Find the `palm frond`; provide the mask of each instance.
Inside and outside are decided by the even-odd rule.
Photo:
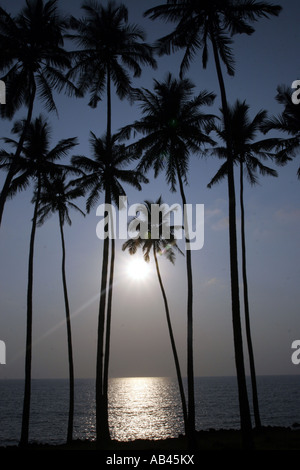
[[[178,246],[173,234],[174,230],[174,227],[169,225],[169,220],[168,213],[161,197],[161,195],[155,202],[147,200],[144,201],[143,205],[146,209],[148,214],[148,228],[147,233],[150,236],[139,236],[135,238],[131,238],[122,245],[122,251],[128,250],[131,255],[136,254],[138,249],[142,249],[145,262],[150,262],[150,255],[152,248],[156,254],[163,255],[171,262],[174,264],[175,260],[175,250],[182,254],[183,254]],[[158,210],[159,207],[161,216],[157,227],[155,222],[152,218],[152,208],[154,204]],[[129,223],[129,227],[133,220],[140,220],[138,215],[136,219],[134,218]],[[165,238],[165,233],[169,234],[167,238]],[[153,232],[156,236],[151,236]]]
[[[67,76],[73,78],[78,77],[78,88],[84,93],[90,89],[91,94],[89,106],[96,107],[101,98],[103,90],[106,85],[105,78],[108,67],[113,81],[118,95],[122,100],[125,96],[131,98],[131,78],[128,71],[132,71],[135,77],[140,76],[142,71],[141,65],[157,66],[153,54],[153,48],[143,42],[145,37],[144,31],[136,25],[128,23],[128,10],[124,4],[117,5],[110,1],[106,7],[90,1],[82,6],[86,16],[79,20],[71,18],[70,25],[75,32],[67,37],[79,45],[80,50],[71,54],[76,63]]]
[[[47,111],[51,112],[54,111],[58,117],[58,111],[53,98],[52,89],[49,84],[45,78],[43,74],[39,73],[37,76],[37,87],[38,93],[40,97],[44,103],[47,110]]]
[[[66,138],[68,139],[63,139],[59,141],[57,145],[48,153],[48,156],[49,160],[56,160],[61,158],[67,155],[69,152],[71,150],[76,146],[78,145],[78,141],[77,138]]]

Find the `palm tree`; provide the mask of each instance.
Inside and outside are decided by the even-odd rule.
[[[106,88],[107,104],[107,138],[111,140],[111,87],[113,82],[119,99],[123,99],[131,93],[131,79],[126,69],[133,71],[135,77],[139,77],[142,72],[141,65],[148,65],[155,67],[156,63],[152,56],[152,48],[144,42],[145,34],[139,26],[128,23],[128,10],[124,4],[117,5],[114,1],[109,1],[107,7],[92,1],[83,3],[82,8],[87,16],[79,20],[72,17],[71,22],[71,27],[78,32],[67,36],[74,40],[82,49],[74,53],[75,64],[69,74],[71,78],[79,75],[78,87],[83,93],[90,92],[89,106],[96,108]]]
[[[47,179],[54,176],[66,166],[54,163],[68,153],[76,144],[76,139],[72,138],[62,140],[52,149],[49,148],[50,138],[50,128],[48,122],[41,116],[31,123],[25,135],[24,144],[22,149],[22,153],[18,159],[18,164],[15,178],[11,181],[9,196],[15,195],[17,191],[27,188],[32,179],[35,183],[34,192],[34,209],[30,239],[30,243],[28,267],[27,306],[27,323],[26,346],[25,369],[25,385],[21,435],[20,446],[28,445],[30,409],[31,383],[32,341],[33,286],[33,272],[34,246],[38,216],[38,212],[42,188],[47,183]],[[27,124],[23,121],[15,124],[12,132],[20,136],[24,131],[24,126]],[[12,161],[16,156],[6,153],[6,159],[3,167],[9,169]],[[11,144],[15,148],[19,145],[18,141],[6,137],[5,142]]]
[[[86,207],[88,213],[98,200],[100,193],[104,193],[105,209],[108,213],[108,224],[110,235],[107,233],[103,235],[104,241],[103,246],[102,267],[98,324],[97,362],[96,369],[96,429],[97,441],[110,438],[108,419],[108,379],[109,357],[111,314],[113,283],[113,276],[115,253],[114,226],[111,209],[112,203],[119,203],[119,197],[127,195],[121,183],[127,183],[139,190],[143,189],[140,184],[149,182],[140,172],[124,168],[133,160],[134,156],[124,145],[117,144],[117,138],[114,134],[111,139],[112,145],[108,144],[107,136],[98,139],[91,131],[91,144],[94,160],[84,156],[72,156],[72,162],[75,167],[88,173],[78,181],[84,189],[90,193],[87,199]],[[109,250],[109,238],[111,242],[110,276],[108,280]],[[106,298],[108,297],[107,315],[105,315]],[[104,329],[106,319],[106,339]]]
[[[238,264],[236,226],[236,207],[233,164],[232,144],[230,140],[231,135],[226,92],[222,69],[221,61],[225,64],[228,74],[234,76],[234,61],[231,47],[232,41],[231,37],[235,34],[246,34],[250,35],[256,30],[249,24],[262,17],[277,16],[281,10],[281,7],[272,5],[267,2],[257,2],[253,0],[206,0],[202,1],[194,0],[167,0],[166,4],[154,7],[144,13],[152,19],[161,18],[177,23],[175,30],[158,41],[157,48],[161,55],[184,47],[185,53],[181,65],[181,77],[185,73],[198,50],[202,49],[202,64],[205,69],[208,61],[208,40],[211,44],[217,73],[226,128],[227,141],[228,177],[229,219],[229,234],[230,256],[232,311],[233,328],[241,423],[244,445],[252,448],[251,420],[247,392],[243,353],[240,312]]]
[[[246,175],[251,185],[255,185],[258,181],[256,175],[257,170],[263,175],[277,176],[277,172],[263,164],[260,159],[267,159],[275,156],[269,152],[274,149],[278,143],[278,139],[266,139],[254,142],[256,135],[260,128],[266,120],[267,115],[266,111],[260,111],[251,121],[249,118],[249,106],[244,102],[237,101],[233,107],[228,106],[228,111],[232,132],[231,139],[233,150],[234,162],[239,163],[240,169],[240,192],[241,226],[242,264],[243,285],[245,318],[246,333],[250,367],[252,390],[253,408],[256,428],[260,429],[261,425],[258,397],[254,356],[251,333],[248,291],[246,256],[245,223],[244,196],[244,166],[246,170]],[[212,179],[208,186],[209,187],[217,183],[227,176],[228,170],[228,162],[226,160],[217,173]],[[226,134],[223,112],[222,117],[222,126],[213,125],[213,128],[221,140],[226,143]],[[226,159],[227,151],[226,147],[219,146],[212,149],[212,154],[216,155],[220,158]]]
[[[63,71],[71,66],[70,55],[63,49],[63,35],[67,25],[66,20],[60,16],[57,10],[57,0],[50,0],[45,3],[41,0],[26,0],[26,4],[22,10],[15,18],[0,7],[0,45],[1,49],[0,70],[4,74],[1,78],[6,84],[6,105],[0,107],[1,115],[10,119],[24,104],[27,108],[27,115],[23,132],[20,136],[17,148],[0,195],[0,224],[1,224],[4,207],[8,194],[11,181],[15,174],[27,130],[31,122],[34,104],[36,97],[40,98],[45,105],[47,111],[57,111],[53,96],[53,90],[61,91],[65,86],[69,94],[79,94],[74,85],[64,77]]]
[[[162,198],[160,197],[155,203],[147,200],[144,202],[148,215],[148,228],[147,233],[142,235],[141,237],[131,238],[124,243],[122,248],[124,252],[127,248],[131,255],[135,254],[140,247],[144,254],[144,258],[146,262],[150,262],[150,254],[152,249],[159,283],[164,303],[167,322],[176,371],[178,383],[182,406],[185,429],[187,433],[187,409],[182,378],[174,336],[166,293],[163,284],[158,261],[158,255],[164,255],[173,265],[175,262],[175,249],[183,255],[177,244],[174,234],[174,227],[169,227],[169,214],[163,206]],[[162,208],[162,212],[160,212],[160,218],[157,237],[153,238],[149,234],[153,233],[153,222],[151,218],[151,211],[152,203]],[[168,237],[164,237],[164,228],[166,228],[169,235]]]
[[[183,184],[187,182],[188,165],[190,152],[197,153],[201,152],[201,146],[205,143],[213,144],[212,140],[203,131],[204,126],[212,121],[213,116],[202,113],[199,108],[204,105],[211,105],[214,99],[214,95],[205,91],[192,98],[194,86],[189,79],[177,80],[169,74],[164,82],[154,81],[154,93],[146,89],[135,90],[135,99],[140,101],[143,115],[140,120],[123,128],[120,135],[124,138],[129,137],[132,131],[146,135],[132,146],[135,152],[143,154],[138,168],[145,172],[154,167],[155,178],[161,171],[165,170],[167,183],[170,185],[171,191],[175,191],[178,183],[183,206],[186,207],[186,197]],[[193,353],[193,287],[191,253],[187,248],[186,253],[187,283],[188,287],[187,312],[187,344],[188,352],[187,356],[188,392],[188,435],[192,440],[195,430],[195,409],[194,386]],[[186,244],[189,240],[187,220],[184,221]]]
[[[40,195],[40,206],[38,212],[38,225],[42,225],[51,214],[56,212],[58,213],[62,250],[62,279],[64,296],[66,319],[69,366],[69,408],[67,438],[67,443],[71,443],[73,436],[74,399],[74,370],[72,342],[71,323],[69,302],[67,285],[65,264],[66,254],[64,234],[63,228],[66,221],[71,226],[71,220],[69,214],[69,209],[73,209],[85,216],[83,212],[73,201],[79,197],[83,196],[82,188],[76,187],[72,181],[66,182],[66,171],[46,183],[42,189]]]
[[[290,89],[285,86],[278,86],[277,91],[276,100],[285,107],[280,115],[276,117],[272,117],[266,120],[261,127],[261,130],[265,133],[271,130],[279,130],[291,136],[291,137],[285,139],[281,139],[277,147],[277,164],[283,165],[295,157],[299,150],[300,146],[300,106],[293,103],[291,97]],[[300,166],[297,172],[299,180],[300,178]]]

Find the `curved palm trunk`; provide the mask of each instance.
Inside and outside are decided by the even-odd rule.
[[[30,411],[31,387],[31,375],[32,353],[32,322],[33,288],[33,271],[34,249],[35,236],[36,232],[38,208],[41,190],[41,181],[39,176],[38,183],[37,192],[34,210],[30,240],[30,244],[28,268],[27,306],[27,323],[25,365],[25,382],[23,406],[22,423],[20,446],[25,446],[28,444]]]
[[[111,110],[111,73],[110,66],[108,63],[107,70],[107,142],[110,147],[111,143],[111,121],[112,117]]]
[[[192,272],[191,251],[186,249],[187,287],[188,285],[187,312],[187,371],[188,393],[188,408],[187,429],[187,433],[191,446],[193,446],[195,442],[195,405],[194,382],[194,370],[193,347],[193,283]],[[183,206],[184,209],[186,206],[186,199],[179,169],[177,158],[175,157],[177,174]],[[185,228],[188,228],[188,222],[186,219],[186,211],[184,211],[185,221],[184,219]],[[187,237],[185,242],[188,242]]]
[[[113,287],[114,272],[115,254],[115,243],[114,234],[113,219],[111,213],[110,215],[111,236],[112,234],[111,243],[110,271],[108,298],[107,307],[106,337],[104,364],[103,393],[103,398],[104,402],[103,407],[103,428],[107,439],[110,439],[109,425],[108,406],[108,386],[109,366],[110,348],[111,326],[112,307]]]
[[[26,135],[28,129],[32,118],[33,108],[36,92],[36,85],[33,79],[33,84],[29,104],[26,121],[20,139],[18,143],[17,149],[12,162],[10,168],[8,172],[0,195],[0,226],[1,226],[4,208],[9,191],[11,182],[15,174],[18,160],[20,156]]]
[[[60,230],[62,247],[62,277],[64,297],[66,317],[67,333],[68,350],[69,366],[69,409],[68,424],[67,439],[67,443],[71,443],[73,436],[73,429],[74,407],[74,373],[73,356],[72,343],[71,322],[68,295],[66,278],[65,265],[65,260],[66,256],[65,251],[65,245],[63,229],[63,218],[61,212],[59,215]]]
[[[112,235],[111,244],[111,251],[109,283],[107,287],[107,279],[106,280],[105,289],[109,289],[106,293],[107,297],[106,326],[105,351],[103,361],[103,370],[102,391],[100,411],[101,431],[101,437],[106,440],[110,439],[108,412],[108,375],[109,365],[110,343],[111,319],[112,297],[114,269],[115,247],[115,242]],[[107,148],[108,152],[111,152],[111,78],[110,63],[107,66],[107,132],[106,136],[107,142]],[[109,223],[113,234],[114,228],[112,215],[109,211]],[[108,204],[111,204],[111,197],[109,189],[107,189],[107,198]],[[107,265],[109,256],[107,253]],[[103,349],[104,347],[104,338],[103,340]],[[104,329],[103,331],[103,339],[104,337]],[[109,244],[108,246],[108,252],[109,250]],[[107,277],[107,271],[105,276]]]
[[[233,162],[232,148],[230,136],[230,125],[228,117],[228,108],[225,88],[218,51],[212,28],[210,33],[213,49],[218,79],[220,88],[225,128],[227,136],[228,162],[228,184],[229,206],[229,233],[230,255],[231,288],[232,304],[232,315],[235,358],[237,376],[240,412],[241,428],[243,439],[243,443],[246,448],[253,448],[252,428],[245,373],[243,346],[240,313],[239,288],[238,267],[236,224],[236,205],[234,179]]]
[[[243,180],[243,163],[241,160],[240,165],[240,196],[241,218],[241,233],[242,255],[242,267],[243,281],[244,297],[245,319],[246,333],[248,349],[250,367],[250,371],[252,388],[252,395],[254,415],[255,420],[256,428],[260,429],[261,424],[259,408],[257,387],[255,365],[253,348],[251,335],[250,316],[249,310],[248,289],[247,275],[246,258],[245,224],[245,213],[244,208],[243,187],[244,189]]]
[[[105,416],[105,410],[103,381],[104,361],[103,363],[104,355],[104,342],[105,320],[105,313],[107,293],[108,266],[109,260],[109,238],[105,237],[103,245],[102,270],[101,281],[100,302],[99,306],[98,329],[97,355],[96,374],[96,435],[98,443],[102,439],[108,439],[106,426],[103,426],[103,416]],[[105,204],[109,204],[111,203],[109,191],[110,190],[106,189],[105,198]]]
[[[102,439],[109,439],[108,416],[107,406],[104,394],[104,342],[105,320],[105,312],[107,296],[108,263],[109,261],[109,237],[104,238],[103,251],[101,286],[99,311],[98,330],[97,360],[96,371],[96,437],[98,442]],[[111,84],[110,67],[108,64],[107,69],[107,136],[107,150],[110,151],[111,147]],[[106,187],[105,198],[105,204],[111,204],[111,198],[109,190]]]
[[[168,304],[167,299],[160,272],[156,252],[154,246],[153,248],[154,257],[156,268],[157,274],[162,294],[163,297],[169,334],[174,358],[177,377],[182,406],[183,411],[184,425],[186,434],[188,433],[187,418],[187,409],[182,378],[178,356],[175,342],[173,332],[170,316]]]

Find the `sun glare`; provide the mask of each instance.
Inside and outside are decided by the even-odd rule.
[[[150,272],[150,267],[147,262],[146,262],[142,259],[133,259],[129,261],[127,268],[127,272],[129,276],[132,280],[138,281],[142,281],[146,279],[148,276]]]

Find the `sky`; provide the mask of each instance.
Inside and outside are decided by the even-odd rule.
[[[261,177],[258,186],[245,185],[246,232],[251,323],[257,374],[299,374],[300,368],[292,363],[292,342],[300,338],[300,271],[299,242],[300,220],[300,184],[296,173],[300,163],[298,156],[285,167],[275,167],[279,178]],[[206,186],[221,164],[211,156],[201,159],[191,154],[186,195],[189,204],[204,204],[204,244],[202,249],[192,251],[194,286],[194,350],[195,376],[220,376],[235,375],[230,292],[227,185],[225,181],[211,189]],[[122,240],[117,240],[112,326],[110,376],[176,376],[162,298],[153,262],[149,264],[149,273],[146,281],[129,278],[128,269],[133,258],[121,250]],[[298,20],[299,7],[297,0],[282,0],[277,2],[284,8],[278,18],[260,20],[255,26],[256,32],[250,37],[235,37],[233,48],[236,64],[235,77],[224,74],[229,103],[244,99],[249,104],[252,117],[263,108],[275,116],[283,110],[275,99],[277,85],[284,84],[290,87],[299,76],[299,64],[296,58],[300,35]],[[32,212],[32,187],[6,203],[0,235],[0,339],[6,343],[6,365],[0,365],[0,378],[24,378],[27,271]],[[68,378],[67,340],[61,274],[61,250],[57,217],[53,215],[36,233],[34,270],[33,339],[32,378]],[[67,257],[67,277],[72,318],[75,378],[95,377],[98,310],[102,260],[102,242],[95,233],[99,219],[95,207],[85,218],[73,213],[71,227],[65,226]],[[90,130],[102,137],[106,127],[106,105],[104,99],[94,111],[88,107],[88,96],[78,99],[56,94],[59,117],[52,113],[48,117],[52,127],[52,144],[63,138],[78,137],[79,144],[72,153],[90,156],[89,137]],[[178,254],[174,266],[161,256],[159,261],[170,309],[183,375],[186,375],[186,281],[185,258]],[[160,4],[162,0],[124,1],[129,10],[129,21],[141,25],[147,33],[147,41],[151,43],[171,30],[173,25],[143,17],[143,12],[150,7]],[[210,49],[208,68],[203,71],[199,54],[185,75],[195,83],[195,93],[205,89],[216,93],[215,104],[206,111],[218,114],[221,103],[213,57]],[[161,196],[166,204],[180,203],[179,193],[170,193],[163,174],[156,179],[149,171],[149,183],[139,192],[128,187],[128,204],[140,203],[147,199],[154,200]],[[169,71],[178,76],[182,52],[158,59],[158,69],[145,68],[141,77],[133,81],[134,86],[152,89],[154,79],[163,80]],[[118,99],[114,93],[112,105],[112,123],[114,132],[140,117],[140,107]],[[58,0],[60,11],[79,17],[81,0]],[[1,0],[0,5],[15,15],[23,5],[23,1]],[[9,136],[13,122],[2,120],[0,137]],[[242,279],[240,283],[242,325],[244,332]],[[38,101],[34,109],[35,117],[44,110]],[[244,337],[246,371],[249,372],[245,335]],[[23,108],[15,118],[26,116]],[[239,229],[240,212],[237,206],[237,220]],[[84,211],[85,205],[82,199],[78,204]],[[236,174],[236,190],[238,196],[239,186]],[[0,175],[1,187],[5,175]]]

